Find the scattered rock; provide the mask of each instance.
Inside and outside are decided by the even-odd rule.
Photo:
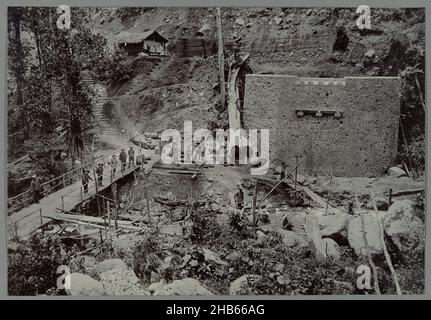
[[[95,258],[91,256],[89,256],[83,255],[85,256],[81,256],[82,262],[82,266],[83,266],[86,273],[89,274],[93,274],[96,272],[96,268],[97,262]]]
[[[389,210],[388,209],[388,200],[380,197],[375,197],[376,205],[378,210],[383,211]],[[371,201],[369,201],[366,206],[367,209],[372,210],[374,209],[373,202]]]
[[[222,265],[227,265],[227,263],[219,258],[214,252],[206,248],[204,248],[202,249],[205,257],[205,261],[210,262],[211,262]]]
[[[268,238],[265,233],[259,230],[255,233],[257,234],[257,239],[259,243],[262,243]]]
[[[102,284],[107,294],[111,296],[128,295],[126,296],[135,295],[149,295],[149,292],[144,290],[140,285],[139,280],[131,269],[120,270],[116,269],[112,269],[101,273],[99,276]]]
[[[281,273],[283,272],[285,267],[284,264],[280,263],[279,263],[275,266],[274,270],[277,272]]]
[[[115,270],[119,272],[122,272],[128,269],[128,268],[125,262],[120,259],[108,259],[101,262],[96,265],[95,270],[96,274],[99,275],[104,272],[112,270]]]
[[[229,261],[233,261],[241,258],[241,253],[238,251],[234,251],[232,252],[226,256],[226,259]]]
[[[245,23],[244,19],[240,18],[237,18],[235,21],[235,23],[241,26],[244,26],[245,24]]]
[[[276,232],[280,234],[282,238],[283,244],[289,247],[294,247],[302,245],[304,242],[300,236],[295,233],[295,232],[282,229],[280,229]]]
[[[378,221],[374,218],[373,214],[364,214],[364,221],[365,227],[366,237],[371,253],[373,254],[382,253],[382,248],[380,238],[379,228]],[[348,225],[348,241],[351,247],[358,254],[366,255],[367,251],[363,239],[362,226],[361,221],[361,217],[355,217],[351,219]]]
[[[340,259],[341,254],[340,253],[340,248],[339,246],[333,239],[329,238],[324,238],[322,240],[324,251],[327,257],[331,257],[337,260]]]
[[[235,280],[230,284],[229,293],[231,295],[251,295],[254,293],[253,290],[254,285],[261,281],[262,277],[258,275],[247,274],[240,277]]]
[[[79,273],[72,273],[70,276],[70,289],[66,289],[67,294],[73,296],[101,296],[106,295],[106,293],[102,283],[94,279],[87,275]]]
[[[204,34],[212,29],[211,28],[209,25],[209,24],[205,23],[199,30],[198,32]]]
[[[220,205],[216,203],[212,203],[211,206],[211,210],[215,212],[218,212],[220,209]]]
[[[281,17],[275,17],[274,19],[274,23],[277,25],[281,24],[283,20],[283,18]]]
[[[423,232],[424,228],[423,222],[419,217],[415,215],[413,202],[409,200],[397,200],[390,206],[385,216],[384,223],[384,228],[387,235],[391,237],[398,249],[402,252],[416,246],[419,242]]]
[[[222,227],[227,227],[229,224],[229,218],[228,214],[224,213],[222,213],[217,215],[216,216],[216,220],[217,224],[221,226]],[[223,211],[226,211],[226,207],[221,207],[222,212]]]
[[[406,172],[402,169],[398,167],[392,167],[388,169],[388,171],[389,175],[397,178],[405,176],[407,176]]]
[[[151,285],[149,289],[150,293],[152,290],[154,295],[172,295],[191,296],[202,295],[204,296],[213,295],[213,293],[200,284],[197,280],[190,278],[184,278],[186,279],[176,280],[169,284],[159,284],[161,283]]]
[[[289,230],[289,228],[295,229],[302,230],[305,224],[305,216],[306,216],[305,212],[288,212],[283,215],[282,226],[283,224],[283,229]]]
[[[372,58],[375,57],[375,50],[371,49],[367,51],[364,55],[364,57],[368,58]]]
[[[328,237],[340,242],[347,239],[347,229],[348,223],[352,216],[347,214],[334,214],[332,215],[327,215],[319,216],[318,219],[320,231],[322,237]]]
[[[150,283],[155,283],[160,281],[160,277],[159,274],[153,271],[151,271],[150,279]]]
[[[154,293],[159,291],[167,284],[165,280],[163,279],[158,282],[152,283],[147,289],[149,293],[153,295]]]

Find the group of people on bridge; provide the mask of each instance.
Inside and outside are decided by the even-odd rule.
[[[127,167],[129,168],[137,165],[140,166],[145,163],[143,154],[139,154],[139,155],[135,157],[135,151],[133,147],[130,147],[128,151],[126,152],[125,148],[122,148],[118,156],[114,154],[110,157],[107,163],[110,166],[111,170],[112,177],[115,177],[117,168],[121,163],[121,171],[123,175]],[[36,174],[33,174],[31,182],[31,187],[30,189],[33,203],[39,203],[43,197],[44,191],[42,178]],[[104,162],[99,162],[94,170],[93,176],[96,180],[97,186],[103,186]],[[86,195],[88,192],[88,188],[90,181],[93,181],[93,179],[89,169],[83,169],[82,176],[81,178],[82,180],[83,191]],[[63,182],[63,188],[67,185]],[[52,181],[56,182],[56,179],[52,179]],[[54,187],[58,187],[57,185]]]
[[[135,162],[135,150],[131,146],[127,153],[123,147],[117,159],[117,154],[113,154],[109,159],[108,164],[111,168],[111,173],[112,177],[115,177],[117,168],[120,162],[122,175],[128,165],[128,169],[129,167],[137,165],[142,165],[143,163],[142,155],[137,156]],[[94,170],[97,186],[103,186],[104,163],[100,162]],[[88,185],[91,179],[93,180],[90,175],[90,171],[88,169],[84,169],[82,177],[83,190],[86,195],[88,192]]]

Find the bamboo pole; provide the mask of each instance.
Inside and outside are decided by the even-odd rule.
[[[257,194],[258,184],[258,180],[255,181],[255,182],[253,198],[252,203],[252,214],[253,219],[252,221],[254,227],[256,224],[256,206]]]
[[[331,193],[331,188],[333,176],[334,166],[332,166],[332,168],[329,184],[329,188],[326,204],[325,211],[325,215],[326,215],[328,210],[330,197]]]
[[[296,162],[295,160],[296,165],[295,174],[295,181],[294,188],[295,186],[294,200],[294,204],[295,202],[294,206],[296,209],[297,203],[297,184],[298,168],[298,155],[295,156]]]
[[[146,200],[146,204],[148,215],[148,221],[150,225],[152,222],[150,209],[148,195],[147,188],[147,184],[145,181],[144,186],[145,196]]]
[[[107,211],[108,223],[108,231],[109,237],[111,240],[111,218],[110,205],[108,201],[106,203],[107,207]]]
[[[118,217],[119,213],[118,211],[118,207],[117,190],[116,185],[115,183],[111,185],[112,194],[113,194],[115,210],[115,219],[114,221],[115,229],[118,229]]]
[[[258,209],[260,206],[269,196],[280,184],[290,176],[299,165],[301,163],[299,162],[285,177],[285,178],[279,181],[265,196],[259,203],[257,206]]]
[[[367,253],[367,258],[373,272],[374,285],[374,289],[375,289],[377,295],[381,295],[381,294],[378,281],[378,274],[377,269],[372,259],[366,234],[364,218],[363,213],[360,207],[357,195],[355,194],[355,199],[357,208],[360,215],[362,228],[363,240]]]
[[[224,63],[223,42],[222,35],[221,14],[221,9],[217,7],[216,12],[217,27],[218,41],[218,61],[219,67],[220,89],[220,98],[222,109],[225,105],[225,91],[224,70]]]
[[[374,209],[374,217],[378,220],[380,238],[385,257],[386,261],[391,272],[391,275],[395,285],[396,289],[398,295],[402,295],[401,289],[399,285],[398,279],[389,254],[386,245],[384,238],[384,231],[380,217],[378,216],[378,212],[377,207],[374,196],[374,191],[373,193],[372,189],[370,193]]]

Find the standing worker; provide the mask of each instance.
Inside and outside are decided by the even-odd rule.
[[[135,152],[133,148],[134,147],[130,147],[129,152],[128,150],[129,162],[128,168],[129,166],[129,169],[131,164],[135,165],[134,164]]]
[[[110,165],[112,170],[112,176],[114,177],[116,172],[116,168],[118,164],[118,162],[117,158],[115,154],[113,154],[110,161]]]
[[[240,184],[238,184],[238,190],[234,197],[235,201],[235,202],[237,209],[242,210],[244,201],[244,194],[242,190],[242,185]]]
[[[96,171],[97,177],[98,182],[97,180],[97,182],[99,186],[102,186],[103,178],[103,163],[99,163],[98,166],[95,171]]]
[[[39,177],[36,174],[32,176],[33,179],[31,183],[31,188],[33,195],[33,203],[39,203],[41,198],[42,198],[41,193],[41,181]]]
[[[89,174],[89,170],[85,169],[84,168],[82,179],[83,188],[84,190],[84,194],[87,194],[88,192],[88,184],[90,180],[92,180]]]
[[[126,166],[127,156],[126,152],[125,152],[124,148],[122,148],[120,153],[119,157],[121,164],[121,170],[124,171]]]
[[[285,178],[286,172],[286,163],[284,162],[282,162],[281,165],[280,180],[283,180]]]

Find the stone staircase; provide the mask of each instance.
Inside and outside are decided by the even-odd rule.
[[[101,129],[101,133],[105,135],[118,135],[119,133],[109,122],[108,118],[104,115],[103,110],[103,105],[111,100],[108,98],[106,88],[102,85],[96,82],[91,76],[87,74],[82,74],[82,82],[83,82],[92,87],[96,91],[96,95],[93,108],[93,114],[95,118],[96,124],[94,124]]]

